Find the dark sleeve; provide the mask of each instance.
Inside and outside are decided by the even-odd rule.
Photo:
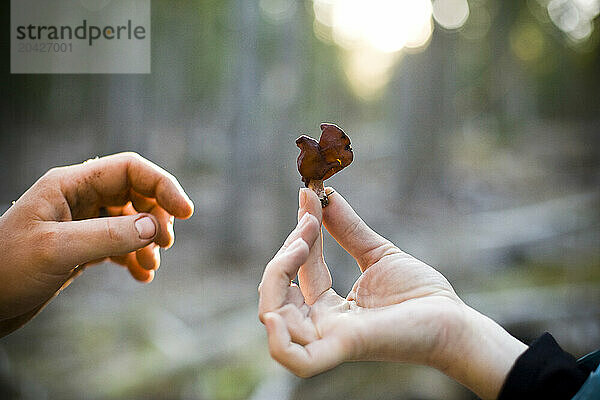
[[[578,391],[592,371],[586,366],[578,365],[575,358],[567,352],[563,351],[554,339],[549,333],[545,333],[535,340],[525,352],[517,359],[501,389],[498,400],[535,399],[571,399]]]

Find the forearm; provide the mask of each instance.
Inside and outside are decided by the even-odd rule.
[[[463,330],[455,336],[456,343],[449,345],[450,351],[440,368],[449,376],[466,386],[483,399],[496,399],[506,378],[517,358],[527,349],[526,345],[515,338],[494,321],[473,309],[465,305],[462,320]]]

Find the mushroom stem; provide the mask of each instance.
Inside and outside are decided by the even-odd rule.
[[[318,197],[321,202],[322,208],[326,207],[329,203],[327,193],[326,195],[323,180],[319,180],[311,179],[308,184],[308,187],[316,193]]]

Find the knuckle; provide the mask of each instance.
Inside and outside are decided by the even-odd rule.
[[[344,238],[348,238],[353,236],[357,233],[361,226],[363,222],[360,218],[357,218],[357,219],[351,222],[344,230],[342,234],[343,239]]]
[[[278,349],[275,348],[271,346],[269,346],[269,352],[271,357],[278,362],[283,365],[284,365],[284,363],[282,359],[278,350]]]
[[[120,156],[126,159],[133,161],[142,160],[143,158],[139,153],[131,151],[126,152],[120,153]]]
[[[315,371],[313,370],[312,366],[304,362],[297,360],[290,360],[287,355],[285,351],[278,348],[272,348],[272,346],[269,350],[271,357],[290,371],[297,376],[303,378],[309,378],[315,375]]]
[[[115,160],[126,165],[133,164],[137,164],[145,161],[145,160],[139,153],[131,151],[127,151],[129,152],[124,152],[116,154]]]
[[[299,365],[301,366],[296,366],[292,371],[293,373],[302,378],[309,378],[314,375],[310,369],[310,368],[305,365]]]
[[[115,243],[123,241],[124,237],[118,226],[112,218],[106,218],[105,221],[105,229],[106,237],[108,237],[111,242],[115,242]]]
[[[319,225],[319,221],[318,221],[317,217],[309,213],[308,217],[307,218],[307,223],[310,224],[314,224]]]
[[[272,273],[272,270],[277,267],[279,259],[282,256],[279,254],[273,257],[273,259],[269,261],[265,267],[261,284],[261,288],[264,283],[269,277]]]
[[[59,167],[54,167],[50,169],[44,174],[44,177],[50,177],[54,175],[56,175],[59,170]]]
[[[295,370],[297,366],[290,362],[287,357],[285,350],[284,350],[278,346],[269,346],[269,352],[272,358],[282,365],[287,368],[291,371],[296,374]]]
[[[64,171],[64,167],[56,167],[49,169],[40,179],[41,182],[45,182],[46,183],[55,180]]]
[[[382,258],[394,255],[405,256],[413,258],[399,249],[391,242],[386,240],[382,243],[376,245],[371,248],[365,250],[359,259],[362,264],[370,265],[375,262],[382,259]]]

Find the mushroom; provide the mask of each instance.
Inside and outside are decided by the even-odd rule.
[[[296,140],[296,144],[300,149],[300,153],[297,160],[298,169],[305,186],[313,190],[318,196],[323,207],[328,206],[328,199],[324,189],[323,181],[327,179],[347,166],[353,161],[353,154],[349,137],[336,125],[327,123],[320,124],[321,132],[321,136],[319,141],[305,135],[303,135]]]

